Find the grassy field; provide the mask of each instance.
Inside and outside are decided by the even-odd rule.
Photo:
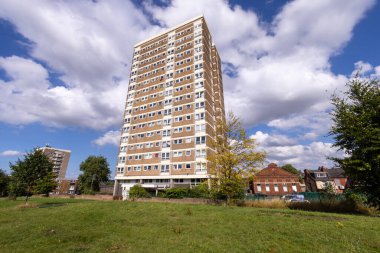
[[[21,208],[23,200],[13,201],[0,198],[0,252],[144,252],[380,252],[380,218],[360,216],[331,214],[285,210],[181,204],[124,202],[120,201],[97,201],[62,199],[31,198],[32,208]]]

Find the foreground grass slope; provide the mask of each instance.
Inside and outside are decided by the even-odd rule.
[[[24,202],[0,199],[0,252],[380,252],[380,219],[373,217],[328,214],[297,211],[199,205],[156,203],[106,202],[81,200],[32,198],[30,203],[35,206],[31,208],[19,208]]]

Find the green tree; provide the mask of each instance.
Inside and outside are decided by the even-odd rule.
[[[285,165],[281,167],[283,169],[291,173],[299,175],[297,174],[300,174],[299,170],[296,169],[293,165],[289,164],[285,164]]]
[[[4,197],[8,195],[8,190],[10,179],[9,175],[7,175],[1,168],[0,171],[0,197]]]
[[[334,146],[345,152],[346,157],[342,158],[333,158],[342,168],[349,178],[352,188],[359,192],[364,193],[368,198],[368,202],[374,206],[380,207],[380,90],[379,81],[371,79],[361,78],[357,76],[349,81],[346,85],[347,89],[343,98],[335,94],[332,98],[332,103],[334,107],[332,114],[333,124],[330,131],[335,140]]]
[[[53,171],[53,165],[47,156],[43,154],[42,150],[36,148],[32,151],[24,155],[24,160],[18,159],[15,164],[10,163],[11,173],[11,187],[10,185],[11,192],[14,196],[18,196],[25,193],[26,197],[25,201],[28,202],[28,197],[35,193],[39,193],[38,190],[37,185],[40,185],[43,181],[47,180],[48,175]],[[53,183],[54,179],[52,176],[48,179]]]
[[[211,180],[212,184],[212,189],[214,196],[221,197],[225,197],[229,201],[228,199],[243,198],[248,181],[252,179],[257,166],[263,163],[265,156],[265,152],[260,152],[256,150],[256,145],[255,140],[249,137],[244,129],[241,125],[240,120],[231,111],[228,115],[227,122],[220,120],[217,128],[215,141],[212,141],[212,148],[217,151],[215,153],[211,153],[207,156],[211,169],[211,173],[216,177]]]
[[[57,181],[55,180],[56,176],[56,174],[52,172],[50,172],[42,178],[37,183],[34,191],[40,194],[44,194],[45,196],[49,196],[49,193],[56,189],[58,185]]]
[[[99,192],[100,188],[100,182],[106,182],[109,180],[110,172],[109,165],[106,158],[102,156],[90,156],[80,164],[80,169],[83,173],[78,177],[78,188],[81,193],[90,193]]]

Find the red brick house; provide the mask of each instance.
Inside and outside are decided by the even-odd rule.
[[[253,184],[253,194],[276,195],[283,195],[296,193],[301,192],[301,186],[299,180],[299,176],[295,174],[289,172],[279,167],[275,163],[271,163],[267,167],[256,173]]]

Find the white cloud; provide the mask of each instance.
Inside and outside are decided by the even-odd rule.
[[[117,146],[119,145],[120,137],[120,131],[108,131],[102,136],[92,142],[99,146],[109,145],[113,145]]]
[[[328,117],[325,112],[329,109],[329,103],[330,95],[337,89],[342,89],[348,78],[341,75],[336,75],[330,71],[329,58],[339,53],[352,36],[353,27],[364,17],[364,13],[374,4],[374,0],[334,1],[325,0],[312,2],[305,0],[292,1],[285,5],[270,24],[265,24],[261,22],[255,12],[243,10],[237,6],[233,6],[222,0],[204,1],[185,1],[175,0],[167,7],[162,7],[150,5],[148,11],[165,26],[172,26],[186,19],[203,13],[207,21],[213,36],[213,40],[220,52],[222,61],[231,65],[224,65],[225,69],[232,66],[236,72],[236,78],[223,74],[226,106],[231,109],[241,117],[247,127],[273,120],[283,120],[293,115],[304,118],[311,113],[324,113],[324,117]]]
[[[278,154],[279,160],[308,165],[303,155],[314,157],[316,161],[332,148],[329,143],[317,142],[319,136],[327,133],[330,123],[328,112],[331,108],[329,100],[334,91],[344,89],[344,85],[348,80],[346,76],[332,73],[330,69],[330,59],[341,52],[353,35],[354,28],[374,4],[375,0],[321,0],[317,1],[299,0],[287,2],[270,23],[264,23],[254,11],[244,9],[225,0],[193,1],[174,0],[162,6],[157,6],[151,1],[144,2],[145,10],[136,6],[130,1],[117,0],[101,1],[51,1],[43,0],[32,3],[20,0],[5,0],[0,2],[0,17],[12,23],[18,32],[30,41],[28,47],[31,60],[15,56],[0,59],[0,66],[11,80],[0,80],[0,121],[13,124],[25,124],[37,122],[56,127],[75,126],[97,129],[108,129],[120,124],[127,88],[133,45],[138,42],[200,14],[204,14],[214,42],[219,50],[225,71],[223,75],[226,107],[241,117],[246,127],[251,127],[260,123],[267,124],[269,128],[281,131],[296,132],[297,138],[315,141],[308,144],[297,144],[300,139],[293,139],[285,135],[269,135],[262,132],[256,136],[267,142],[270,151]],[[102,137],[96,140],[97,145],[116,143],[111,134]],[[362,61],[356,65],[368,68],[380,77],[380,69]],[[51,81],[51,73],[58,74],[59,84]],[[235,75],[226,75],[231,69]],[[152,24],[151,19],[162,25]]]
[[[145,3],[145,7],[152,17],[164,26],[171,27],[200,14],[204,14],[223,61],[236,71],[236,77],[232,78],[224,74],[225,99],[227,107],[241,116],[248,127],[273,120],[285,118],[295,114],[307,115],[311,112],[320,112],[327,110],[329,95],[336,89],[342,88],[347,79],[343,76],[336,75],[330,72],[329,58],[338,53],[351,38],[353,28],[373,4],[375,0],[332,1],[324,0],[312,2],[305,0],[296,0],[285,5],[270,24],[263,23],[255,12],[247,10],[223,0],[195,1],[173,0],[163,7],[156,6],[151,2]],[[164,28],[151,24],[150,19],[140,8],[127,1],[115,0],[108,1],[66,2],[41,1],[31,4],[18,0],[7,0],[0,3],[0,16],[12,22],[20,33],[32,42],[30,52],[31,56],[43,62],[56,72],[61,73],[60,79],[64,82],[64,87],[50,90],[46,96],[40,96],[40,103],[48,107],[59,107],[61,102],[65,108],[63,120],[48,113],[25,112],[27,119],[1,119],[6,122],[17,123],[25,123],[40,121],[50,125],[77,125],[99,129],[114,126],[119,122],[128,79],[129,66],[124,65],[130,62],[133,44],[159,32]],[[11,103],[4,107],[11,110],[18,105]],[[11,102],[19,100],[19,96],[12,96]],[[47,93],[46,88],[40,88],[40,93]],[[26,85],[35,86],[29,80]],[[51,106],[57,98],[57,106]],[[26,103],[33,103],[29,98]]]
[[[0,121],[13,124],[26,124],[36,122],[55,127],[76,126],[97,129],[103,129],[120,124],[128,83],[131,56],[134,44],[150,35],[157,33],[161,28],[150,24],[149,19],[143,14],[142,10],[137,8],[130,2],[118,0],[93,2],[89,1],[67,2],[39,1],[33,4],[16,0],[8,0],[0,2],[0,17],[9,21],[14,25],[18,32],[30,41],[28,48],[32,59],[26,59],[15,56],[1,59],[1,67],[12,80],[0,81]],[[49,71],[58,75],[59,83],[49,81]]]
[[[267,162],[274,162],[280,165],[282,165],[290,163],[300,170],[317,168],[319,166],[332,166],[333,162],[327,158],[330,157],[343,157],[343,152],[337,150],[336,148],[332,147],[332,143],[321,142],[319,141],[314,141],[308,144],[300,145],[302,144],[297,144],[297,141],[282,135],[272,135],[258,131],[250,137],[257,141],[259,150],[263,150],[267,152]],[[285,140],[287,141],[272,141],[279,139]]]
[[[269,135],[268,133],[264,133],[260,131],[258,131],[253,135],[249,137],[255,139],[258,144],[264,144],[265,146],[284,145],[292,145],[296,144],[296,142],[288,137],[284,135]]]
[[[24,154],[23,152],[12,150],[6,150],[2,152],[0,152],[0,156],[19,156]]]
[[[355,69],[352,73],[352,77],[353,76],[359,72],[362,74],[365,74],[372,71],[373,70],[373,66],[369,63],[368,62],[358,61],[359,62],[355,62]]]

